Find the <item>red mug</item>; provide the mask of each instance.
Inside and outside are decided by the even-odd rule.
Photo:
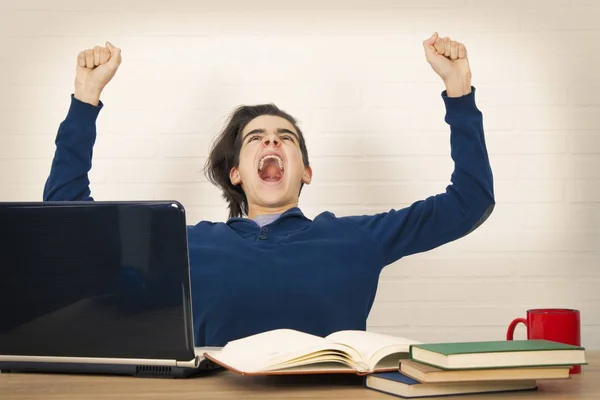
[[[514,330],[519,323],[525,324],[527,328],[527,339],[543,339],[577,346],[581,346],[580,331],[580,311],[572,309],[548,308],[550,309],[533,309],[527,310],[527,318],[516,318],[510,324],[507,331],[506,340],[513,340]],[[570,368],[570,374],[576,374],[581,372],[581,366],[577,365]]]

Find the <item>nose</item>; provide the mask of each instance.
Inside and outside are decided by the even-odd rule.
[[[276,135],[272,134],[268,135],[265,135],[263,139],[263,146],[267,147],[271,145],[274,147],[279,147],[280,145],[280,141]]]

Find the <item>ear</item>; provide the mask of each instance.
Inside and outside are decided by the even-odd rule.
[[[231,182],[234,186],[238,185],[241,183],[241,179],[238,168],[237,167],[233,167],[230,171],[229,177]]]
[[[312,179],[312,169],[310,166],[306,166],[308,167],[305,167],[304,172],[302,178],[302,182],[305,184],[310,184]]]

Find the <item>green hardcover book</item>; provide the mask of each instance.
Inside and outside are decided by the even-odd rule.
[[[415,361],[443,369],[470,369],[503,368],[542,366],[570,366],[587,364],[585,360],[585,349],[580,346],[576,346],[545,340],[504,340],[500,341],[458,342],[417,344],[411,345],[409,349],[410,358]]]

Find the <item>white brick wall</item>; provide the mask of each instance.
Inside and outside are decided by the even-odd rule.
[[[98,121],[99,134],[91,178],[93,195],[99,199],[175,198],[185,203],[192,223],[200,219],[223,220],[227,214],[219,193],[203,178],[202,167],[212,139],[231,110],[241,103],[274,102],[297,117],[306,134],[314,172],[314,184],[304,189],[300,204],[310,217],[325,209],[341,215],[372,213],[403,205],[445,189],[451,172],[447,127],[443,121],[442,84],[424,60],[421,41],[435,30],[467,43],[495,177],[498,206],[488,222],[471,235],[425,254],[409,257],[385,269],[369,322],[370,329],[428,340],[503,339],[508,322],[533,307],[573,307],[582,310],[583,342],[587,348],[600,349],[600,173],[600,52],[600,5],[595,0],[412,0],[195,1],[185,0],[74,1],[1,0],[0,11],[0,200],[39,200],[52,157],[54,135],[68,108],[78,51],[110,40],[123,49],[123,65],[102,98],[106,105]]]

